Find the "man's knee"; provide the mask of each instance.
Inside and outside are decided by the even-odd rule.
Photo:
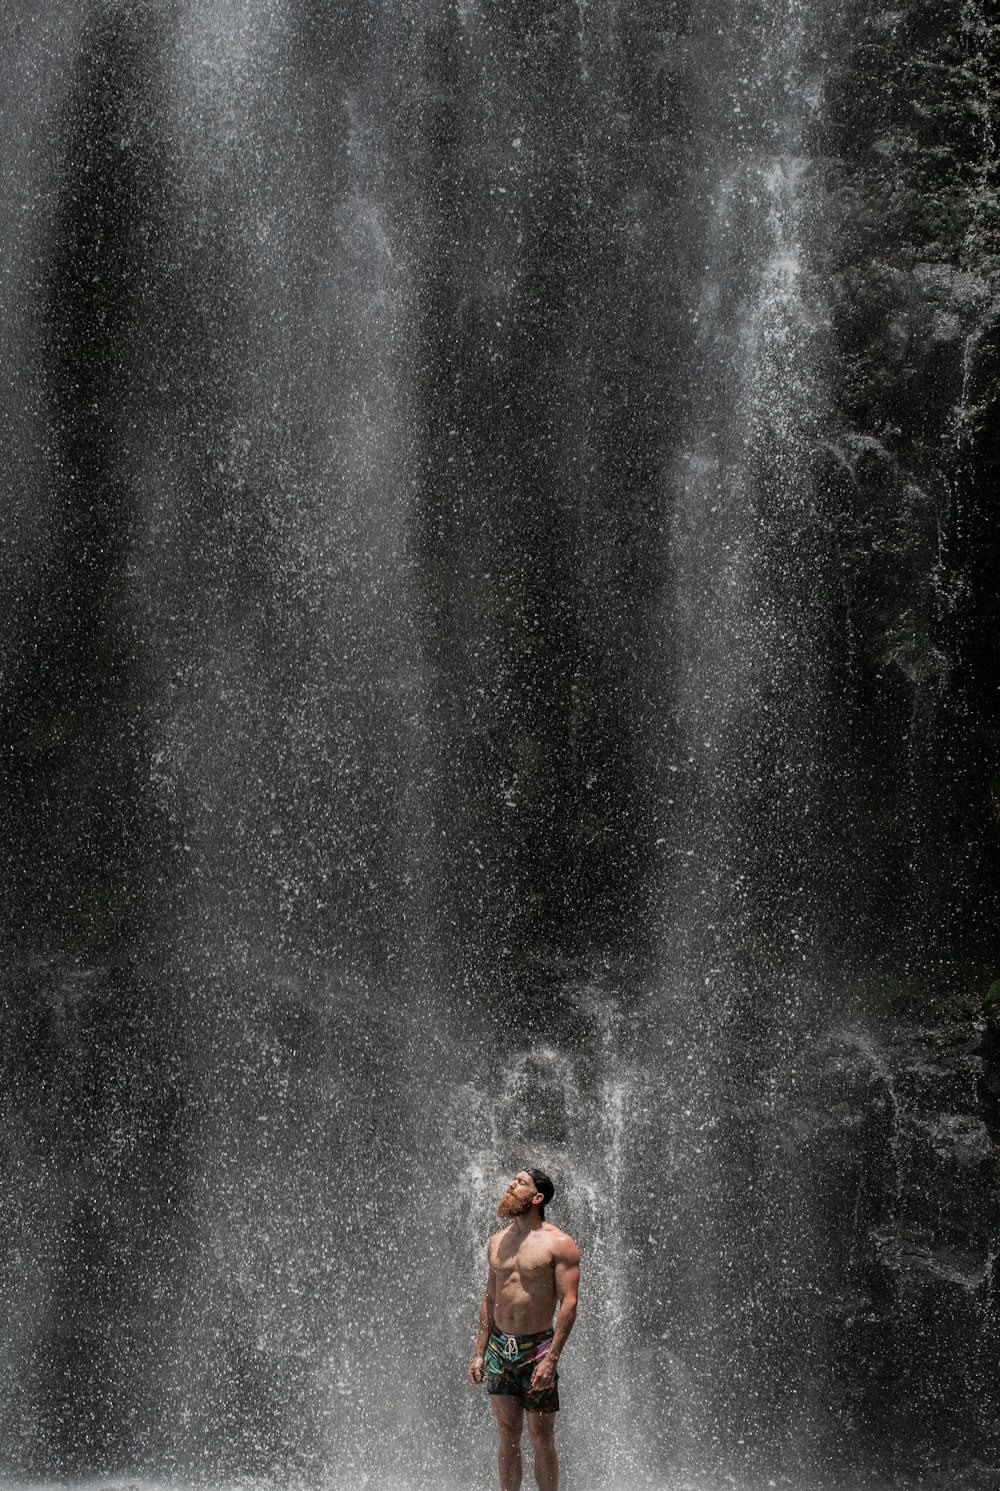
[[[555,1427],[555,1413],[545,1413],[529,1412],[528,1417],[529,1432],[533,1445],[537,1446],[550,1444],[554,1441]]]

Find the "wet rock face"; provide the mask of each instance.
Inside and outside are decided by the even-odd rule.
[[[996,1141],[987,1124],[983,1084],[996,1081],[992,1056],[984,1055],[985,1020],[968,1002],[925,999],[896,1010],[864,1038],[854,1032],[832,1039],[824,1072],[829,1103],[813,1110],[816,1162],[830,1248],[829,1288],[824,1307],[840,1383],[836,1417],[865,1447],[871,1463],[892,1474],[920,1466],[925,1474],[958,1470],[976,1485],[977,1461],[988,1464],[999,1444],[1000,1388],[993,1365],[1000,1347],[994,1269],[1000,1216]]]
[[[998,724],[992,645],[998,605],[986,568],[1000,546],[1000,521],[993,498],[1000,426],[997,403],[1000,348],[996,110],[1000,30],[983,5],[944,8],[914,2],[887,9],[863,5],[843,14],[823,122],[829,211],[814,243],[815,263],[827,292],[835,356],[829,370],[830,415],[816,473],[842,579],[830,602],[840,619],[838,698],[854,722],[855,764],[846,766],[861,819],[869,824],[868,853],[890,891],[877,935],[892,937],[918,907],[888,849],[910,841],[925,881],[949,858],[964,861],[949,887],[923,899],[919,913],[951,938],[989,934],[984,885],[996,882],[996,837],[985,821]],[[859,901],[860,922],[872,927],[881,920]]]
[[[749,1023],[730,1039],[729,1081],[716,1086],[711,1111],[687,1119],[676,1101],[687,1059],[648,1077],[649,1091],[637,1096],[628,1134],[636,1153],[630,1208],[624,1214],[638,1353],[647,1369],[635,1386],[640,1421],[655,1423],[664,1461],[752,1482],[768,1475],[848,1487],[869,1476],[890,1483],[987,1487],[1000,1443],[1000,1384],[994,1367],[1000,1347],[995,1260],[1000,1224],[995,1105],[1000,1083],[999,1045],[980,998],[900,997],[879,1016],[845,1020],[789,1049],[757,1052]],[[676,1213],[673,1251],[662,1243]],[[654,1172],[648,1161],[659,1144],[664,1157]]]

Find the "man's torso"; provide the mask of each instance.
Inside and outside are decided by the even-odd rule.
[[[511,1336],[523,1336],[549,1330],[557,1304],[554,1245],[563,1234],[552,1224],[544,1223],[521,1237],[510,1227],[493,1237],[491,1246],[496,1285],[494,1308],[494,1323],[498,1329]]]

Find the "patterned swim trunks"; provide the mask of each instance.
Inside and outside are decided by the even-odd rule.
[[[522,1337],[513,1337],[494,1329],[489,1338],[485,1359],[488,1394],[516,1397],[527,1410],[538,1412],[555,1412],[559,1410],[558,1375],[550,1388],[532,1394],[530,1389],[531,1379],[536,1366],[548,1352],[553,1336],[553,1329]]]

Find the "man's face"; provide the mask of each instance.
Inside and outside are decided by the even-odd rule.
[[[536,1199],[542,1199],[531,1176],[525,1171],[519,1171],[501,1198],[498,1207],[498,1213],[501,1218],[510,1218],[523,1215],[530,1210]]]

